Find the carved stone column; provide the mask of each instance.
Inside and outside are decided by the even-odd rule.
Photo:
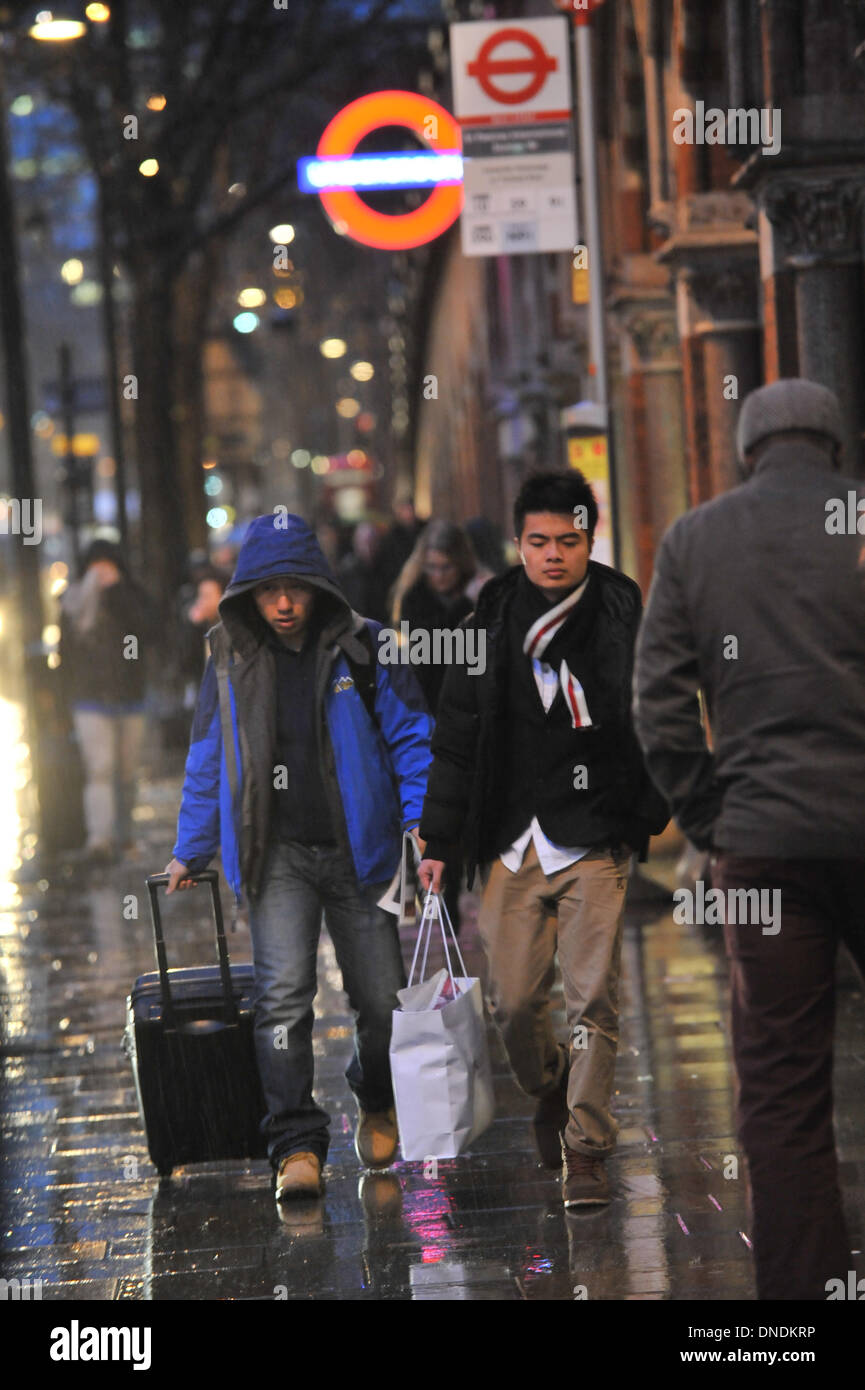
[[[668,526],[687,506],[682,403],[682,377],[673,301],[667,289],[636,286],[618,289],[611,306],[617,327],[618,369],[615,379],[618,497],[623,568],[637,577],[645,592],[649,586],[657,544]],[[665,279],[654,266],[654,277],[661,285]]]
[[[749,197],[740,193],[717,191],[683,198],[676,206],[676,229],[658,257],[673,268],[676,287],[677,315],[683,365],[690,504],[697,504],[730,488],[736,483],[735,430],[741,399],[760,382],[760,341],[756,235],[744,226],[753,209]]]
[[[742,397],[760,383],[760,336],[757,309],[757,269],[752,255],[726,258],[723,254],[683,265],[679,278],[683,291],[680,309],[687,338],[700,350],[702,358],[702,407],[705,417],[705,454],[699,461],[699,497],[716,496],[734,486],[738,480],[735,452],[736,425]]]
[[[860,168],[819,175],[789,172],[763,179],[757,190],[760,224],[761,272],[772,314],[767,314],[767,379],[783,375],[797,375],[818,381],[834,390],[840,398],[846,426],[845,469],[860,475],[865,471],[862,446],[865,417],[865,324],[863,320],[863,209],[865,205],[865,172]]]

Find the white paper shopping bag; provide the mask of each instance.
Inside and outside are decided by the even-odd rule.
[[[448,918],[450,945],[442,913],[447,913],[439,896],[429,893],[425,901],[408,986],[397,993],[402,1007],[394,1011],[390,1058],[401,1147],[405,1160],[457,1157],[490,1125],[495,1111],[480,980],[468,976]],[[431,936],[436,924],[440,927],[447,966],[424,980]],[[451,960],[452,949],[463,971],[455,975]],[[423,945],[423,958],[417,983],[414,975]]]
[[[404,832],[402,840],[401,859],[393,878],[377,904],[381,908],[396,915],[398,928],[413,925],[417,914],[417,869],[421,859],[421,854],[415,836],[408,832]]]

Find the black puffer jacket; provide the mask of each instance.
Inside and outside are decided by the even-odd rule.
[[[523,570],[518,566],[484,586],[476,610],[460,626],[486,631],[486,667],[483,675],[470,675],[465,666],[451,666],[445,679],[432,746],[433,758],[420,828],[428,857],[443,860],[462,856],[471,880],[475,867],[494,858],[508,845],[501,843],[508,789],[504,782],[509,746],[518,732],[508,707],[508,666],[507,615]],[[605,697],[597,732],[603,734],[603,778],[591,777],[591,790],[573,794],[573,833],[559,843],[582,844],[625,842],[644,854],[650,834],[659,834],[668,821],[667,807],[648,777],[632,726],[630,707],[634,644],[641,613],[641,595],[634,581],[600,563],[589,562],[589,582],[594,588],[595,619],[580,641],[565,650],[569,668],[582,682],[584,672],[602,673]],[[573,730],[570,737],[567,766],[580,762],[584,753],[586,730]]]

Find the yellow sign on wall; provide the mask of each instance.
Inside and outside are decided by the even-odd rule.
[[[599,521],[595,533],[592,558],[607,565],[613,565],[609,460],[606,434],[569,435],[567,442],[567,453],[569,466],[580,471],[591,486],[599,509]]]
[[[572,285],[572,302],[577,305],[588,304],[590,297],[590,291],[589,272],[587,267],[577,268],[572,265],[571,275]]]

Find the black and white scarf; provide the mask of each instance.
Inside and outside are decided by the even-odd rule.
[[[584,594],[589,578],[588,574],[581,584],[557,605],[546,610],[531,626],[525,636],[522,649],[529,660],[540,659],[559,632]],[[559,670],[559,681],[574,728],[590,727],[593,723],[582,685],[569,670],[566,661],[562,659]]]

